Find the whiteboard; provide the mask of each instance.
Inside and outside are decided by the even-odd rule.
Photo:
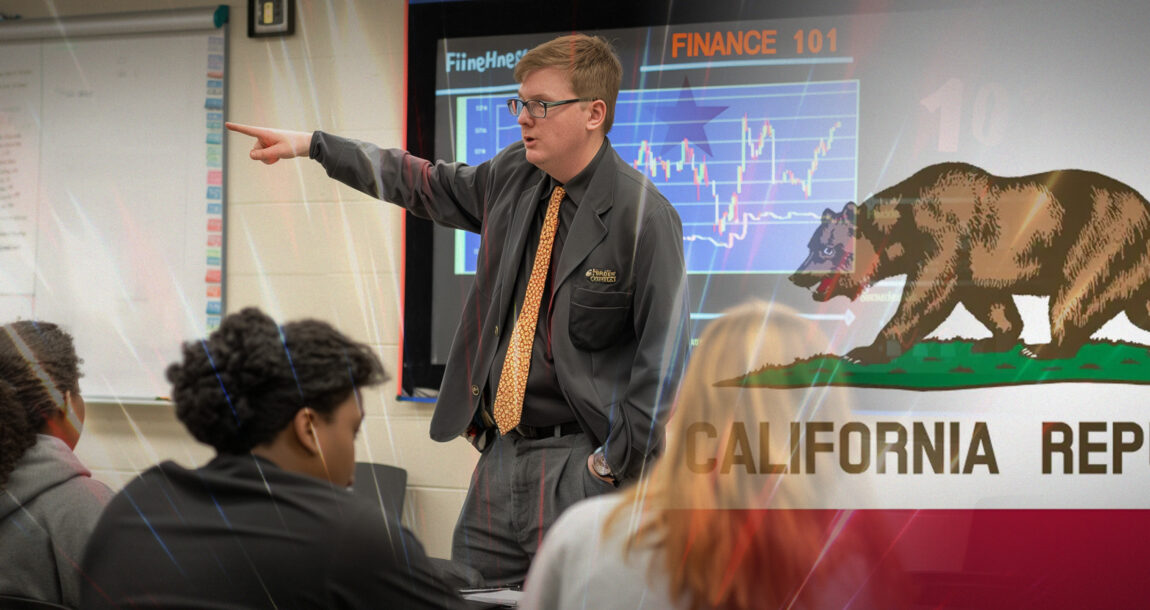
[[[224,155],[223,132],[225,90],[226,30],[214,29],[200,32],[139,33],[6,42],[0,28],[0,320],[37,319],[59,323],[73,333],[82,364],[81,392],[89,399],[153,399],[170,393],[163,370],[178,358],[181,342],[201,337],[218,325],[223,306]]]

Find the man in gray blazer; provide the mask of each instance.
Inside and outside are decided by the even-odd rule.
[[[463,434],[482,452],[453,539],[453,558],[478,568],[490,584],[520,584],[546,530],[566,506],[635,479],[661,446],[662,427],[687,355],[689,315],[681,223],[677,213],[650,181],[618,156],[607,138],[621,81],[621,64],[603,39],[573,34],[542,44],[524,55],[514,71],[520,90],[507,104],[521,128],[522,138],[479,166],[430,162],[398,149],[387,149],[321,132],[291,132],[228,124],[229,129],[258,138],[250,157],[268,163],[309,153],[332,177],[363,192],[400,205],[422,218],[481,234],[476,276],[451,348],[430,431],[433,439],[444,442]]]

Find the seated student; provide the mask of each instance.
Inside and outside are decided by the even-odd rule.
[[[363,417],[360,390],[386,379],[381,364],[369,347],[352,341],[326,323],[309,319],[279,326],[259,309],[250,308],[226,317],[207,340],[185,343],[181,360],[167,369],[177,416],[195,438],[215,448],[218,456],[198,469],[187,469],[169,461],[154,466],[129,483],[110,503],[94,531],[82,565],[92,585],[83,590],[83,607],[342,608],[462,608],[462,598],[440,580],[415,535],[348,491],[354,475],[354,443]]]
[[[530,570],[520,607],[553,610],[581,608],[844,608],[902,607],[897,568],[870,534],[856,526],[850,511],[793,509],[823,504],[823,492],[803,480],[803,475],[749,474],[745,467],[713,468],[734,450],[723,438],[736,421],[756,436],[759,422],[769,421],[772,428],[788,429],[788,422],[814,418],[832,420],[848,411],[840,389],[820,387],[784,390],[715,385],[771,364],[787,364],[799,357],[827,351],[826,339],[818,339],[818,330],[784,306],[756,302],[736,308],[708,325],[690,361],[667,425],[667,450],[646,476],[626,491],[580,502],[563,514],[547,536]],[[784,439],[781,448],[771,444],[773,463],[786,463],[790,450]],[[754,435],[748,446],[762,450]]]
[[[78,566],[85,545],[103,507],[113,495],[110,488],[95,480],[72,452],[80,437],[86,407],[79,391],[80,363],[71,336],[57,325],[44,322],[22,321],[0,326],[0,594],[30,598],[78,607],[81,576]]]

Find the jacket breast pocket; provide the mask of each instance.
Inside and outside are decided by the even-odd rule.
[[[573,345],[580,350],[589,351],[601,350],[628,338],[633,334],[631,320],[632,292],[607,292],[595,291],[576,287],[571,298],[571,307],[569,325],[569,332]]]

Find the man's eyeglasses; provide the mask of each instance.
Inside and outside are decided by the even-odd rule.
[[[558,101],[549,102],[537,100],[524,100],[516,98],[511,98],[506,101],[508,109],[513,116],[518,117],[521,111],[525,108],[530,116],[541,119],[546,117],[548,109],[557,106],[578,102],[593,101],[598,98],[576,98]]]

